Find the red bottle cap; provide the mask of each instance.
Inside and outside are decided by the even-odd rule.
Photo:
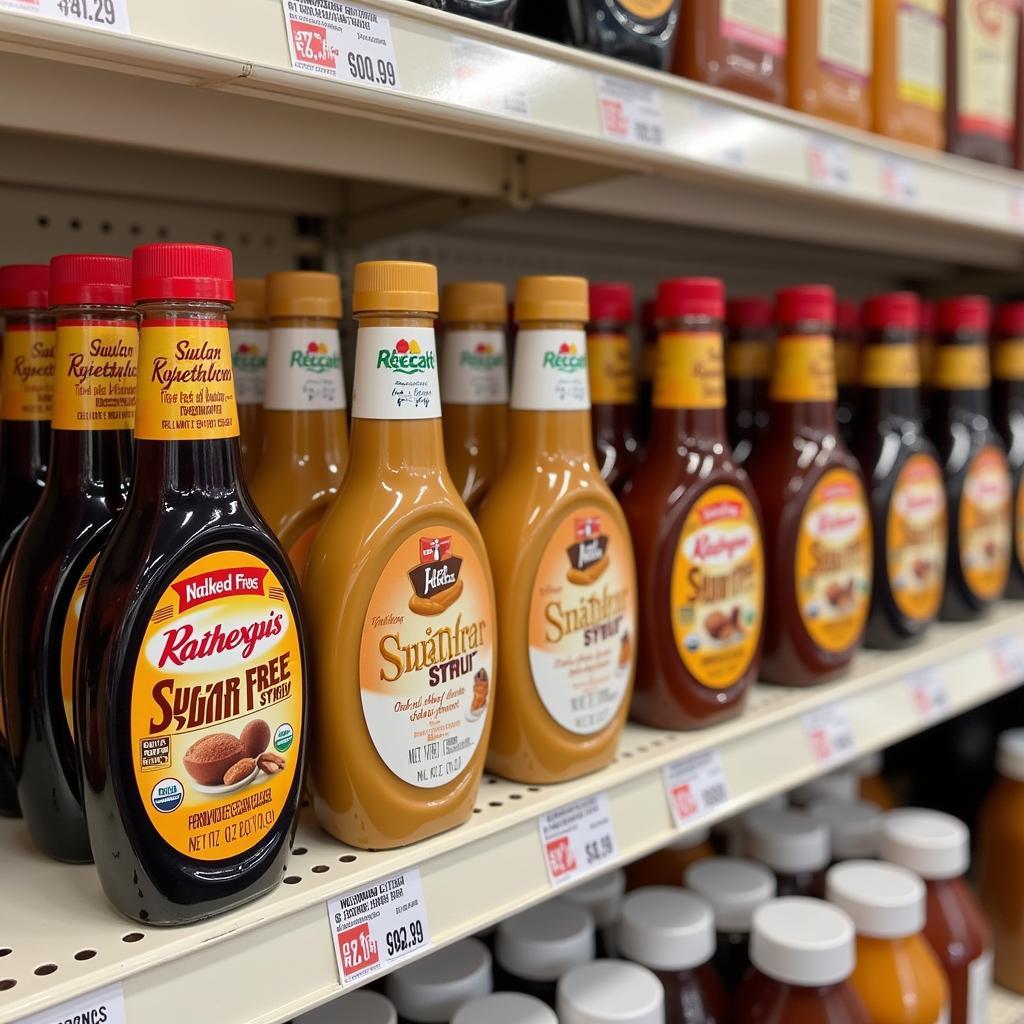
[[[769,328],[772,323],[772,307],[770,301],[764,298],[755,296],[730,299],[727,304],[726,320],[729,327],[734,330],[745,328]]]
[[[836,332],[845,335],[851,335],[856,333],[860,325],[859,310],[857,304],[850,300],[840,299],[836,301]]]
[[[951,333],[961,329],[987,333],[991,323],[991,305],[988,299],[982,296],[960,296],[943,300],[938,304],[937,317],[938,331],[944,333]]]
[[[643,330],[648,333],[652,332],[656,326],[656,302],[652,299],[642,302],[642,312],[641,316]]]
[[[994,332],[1001,337],[1006,338],[1024,336],[1024,301],[1002,303],[997,310],[995,319]]]
[[[233,278],[233,264],[231,251],[220,246],[202,244],[152,243],[135,248],[132,255],[132,289],[135,302],[166,299],[233,301],[235,296]]]
[[[611,321],[626,322],[632,321],[634,314],[634,296],[632,287],[628,284],[615,282],[616,283],[594,283],[590,285],[589,294],[590,318],[592,322],[607,320]]]
[[[705,277],[667,279],[659,283],[656,304],[656,316],[658,320],[698,316],[702,316],[721,321],[724,315],[724,284],[720,279]]]
[[[909,292],[893,292],[870,297],[865,301],[863,309],[864,323],[867,328],[879,330],[889,328],[899,328],[917,332],[920,325],[920,300],[916,294]]]
[[[936,307],[934,302],[920,301],[920,332],[922,336],[929,337],[934,336],[936,325]]]
[[[48,265],[22,264],[13,264],[0,267],[0,309],[45,309],[50,305],[48,297],[49,285],[49,269]]]
[[[50,263],[50,293],[53,306],[97,305],[128,306],[132,305],[132,261],[123,257],[103,255],[70,254],[53,257]]]
[[[778,325],[790,325],[805,321],[815,321],[827,324],[835,324],[836,304],[834,289],[827,285],[803,285],[780,290],[776,295],[775,318]]]

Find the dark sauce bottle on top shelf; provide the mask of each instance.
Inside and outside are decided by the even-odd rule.
[[[513,28],[519,0],[415,0],[422,5],[509,28]]]
[[[741,297],[727,301],[726,314],[727,333],[725,350],[726,402],[730,441],[736,463],[743,466],[753,449],[769,427],[769,383],[771,372],[772,307],[768,300],[758,297]]]

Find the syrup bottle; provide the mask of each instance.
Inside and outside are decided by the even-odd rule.
[[[228,314],[232,348],[232,362],[235,378],[243,472],[247,479],[251,479],[262,453],[263,437],[263,408],[265,392],[268,343],[268,329],[266,309],[266,286],[264,278],[238,278],[234,281],[236,296],[234,307]]]
[[[860,322],[858,306],[850,300],[837,300],[834,345],[837,391],[837,422],[843,438],[849,443],[853,435],[856,417],[860,378],[859,362],[860,358]]]
[[[640,444],[645,447],[649,440],[651,426],[654,371],[657,359],[658,330],[655,315],[655,300],[644,300],[641,309],[641,320],[642,340],[638,394],[638,406],[637,431]]]
[[[995,321],[992,357],[992,389],[993,423],[1005,443],[1013,484],[1013,555],[1006,597],[1024,598],[1024,302],[1009,302],[999,307]]]
[[[753,449],[769,428],[769,383],[771,371],[772,308],[770,302],[758,297],[741,297],[727,301],[726,312],[727,335],[725,352],[726,400],[730,443],[737,466],[745,464]]]
[[[75,677],[76,732],[91,847],[106,896],[125,915],[149,924],[181,924],[225,912],[272,890],[282,878],[301,795],[300,776],[305,744],[307,658],[296,578],[284,551],[259,514],[242,479],[226,311],[234,296],[231,253],[219,246],[155,243],[133,251],[133,291],[141,316],[134,472],[127,503],[94,570],[81,618]]]

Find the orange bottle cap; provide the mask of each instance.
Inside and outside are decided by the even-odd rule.
[[[507,291],[504,285],[496,282],[460,282],[448,284],[444,287],[441,300],[441,317],[447,323],[492,323],[505,324],[507,315]]]
[[[235,278],[235,301],[234,308],[228,315],[229,321],[243,320],[262,321],[267,319],[266,304],[266,284],[264,278]]]
[[[353,313],[380,311],[437,313],[439,309],[437,268],[433,264],[405,261],[370,261],[357,264],[354,271],[353,300]]]
[[[340,278],[334,274],[310,271],[286,271],[269,273],[266,278],[266,302],[267,314],[270,318],[281,317],[317,317],[339,319],[342,315],[342,304]]]
[[[517,322],[532,321],[563,321],[585,323],[589,320],[589,287],[586,278],[562,276],[528,276],[520,279],[516,285],[515,318]]]

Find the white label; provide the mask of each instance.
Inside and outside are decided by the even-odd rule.
[[[886,155],[882,158],[881,167],[883,192],[888,199],[900,205],[914,205],[920,197],[916,162],[895,156]]]
[[[926,721],[942,717],[950,711],[950,698],[940,671],[937,667],[931,666],[910,675],[907,681],[913,705],[919,718]]]
[[[452,42],[459,99],[465,106],[515,118],[528,120],[532,117],[527,82],[540,80],[541,75],[534,73],[535,58],[508,48],[495,46],[462,36],[454,36]]]
[[[568,882],[576,881],[599,870],[617,856],[617,846],[607,793],[600,793],[541,816],[538,821],[542,849],[549,880],[552,886],[558,887]]]
[[[869,0],[820,0],[819,6],[818,35],[819,61],[833,71],[855,79],[865,80],[871,71],[871,5]]]
[[[352,401],[352,417],[364,419],[405,420],[435,419],[441,416],[435,333],[433,327],[361,327],[357,334],[356,361]]]
[[[441,366],[442,403],[447,404],[490,405],[508,403],[508,376],[504,330],[490,330],[449,330],[445,332]]]
[[[818,766],[824,768],[848,759],[855,749],[855,739],[846,711],[842,704],[835,703],[805,714],[802,719],[806,735],[816,762]]]
[[[899,98],[905,102],[919,105],[936,112],[942,111],[945,100],[945,22],[942,7],[933,0],[904,0],[899,6],[897,13],[897,73]]]
[[[1008,192],[1008,200],[1011,220],[1018,225],[1024,225],[1024,190],[1016,188],[1011,188]]]
[[[1024,681],[1024,642],[1015,634],[1007,634],[992,641],[990,647],[997,679],[1001,685],[1015,685]]]
[[[307,410],[316,411],[344,409],[346,407],[339,333],[336,329],[290,327],[270,329],[265,407],[270,410]]]
[[[282,0],[292,66],[297,69],[360,85],[395,90],[401,89],[398,66],[388,17],[367,6],[321,0]]]
[[[608,75],[597,75],[596,80],[597,97],[602,134],[605,138],[629,144],[661,148],[665,146],[665,139],[661,92],[657,86],[622,79]]]
[[[989,949],[968,965],[966,1019],[964,1024],[989,1024],[989,999],[992,985],[993,963],[993,954]]]
[[[977,0],[958,0],[956,5],[958,77],[957,111],[960,131],[985,134],[1008,141],[1012,135],[1016,89],[1019,6],[1014,3],[982,3]]]
[[[751,126],[749,118],[721,104],[702,98],[697,98],[695,104],[697,118],[691,138],[697,145],[693,155],[699,159],[709,159],[717,160],[727,165],[741,167],[747,162],[743,142],[751,137]]]
[[[108,1024],[125,1024],[126,1018],[122,984],[118,982],[82,996],[69,1000],[51,1008],[20,1019],[16,1024],[67,1024],[78,1021]]]
[[[17,13],[32,14],[78,26],[125,34],[131,33],[128,11],[128,0],[0,0],[0,9]]]
[[[786,52],[785,7],[783,0],[722,0],[720,11],[720,32],[723,37],[745,46],[781,57]]]
[[[262,405],[264,401],[268,345],[268,330],[260,328],[240,328],[231,326],[230,331],[230,340],[236,399],[237,405]]]
[[[681,829],[693,825],[727,801],[729,794],[720,755],[717,749],[711,749],[662,767],[663,775],[669,805],[676,827]]]
[[[847,191],[851,185],[851,154],[849,144],[844,141],[823,136],[813,135],[808,142],[808,153],[809,175],[812,183],[821,187],[837,191]]]
[[[511,408],[535,411],[590,411],[590,402],[585,331],[581,329],[522,329],[517,334],[511,403]]]
[[[327,909],[334,951],[343,987],[364,981],[388,970],[400,961],[431,946],[429,925],[419,869],[411,868],[329,901]]]

